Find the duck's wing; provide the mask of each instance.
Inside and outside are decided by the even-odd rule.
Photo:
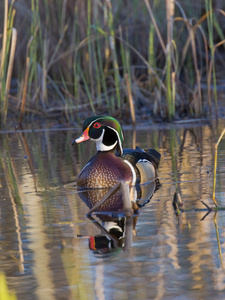
[[[161,155],[154,149],[149,149],[145,150],[138,147],[135,148],[137,149],[124,149],[122,159],[127,161],[134,167],[136,174],[137,179],[137,183],[144,183],[152,180],[157,176],[156,171],[158,167]]]

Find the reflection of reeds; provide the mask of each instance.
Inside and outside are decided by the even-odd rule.
[[[216,234],[218,247],[220,258],[222,270],[223,268],[224,270],[222,257],[221,247],[218,228],[216,217],[217,216],[217,212],[215,212],[214,217],[214,223],[216,231]]]
[[[201,85],[203,77],[207,81],[209,103],[211,108],[211,95],[210,90],[211,76],[213,81],[215,104],[217,105],[217,89],[216,82],[217,54],[216,49],[224,43],[223,24],[219,19],[225,15],[222,7],[215,16],[211,0],[205,0],[200,11],[207,11],[202,16],[199,11],[188,11],[186,4],[171,0],[160,3],[156,1],[150,4],[149,0],[139,1],[133,0],[124,5],[120,0],[116,5],[111,0],[99,3],[89,0],[85,2],[73,1],[62,1],[53,8],[48,1],[33,0],[28,8],[31,18],[23,22],[21,26],[17,28],[20,42],[20,51],[15,53],[16,67],[13,71],[18,83],[17,94],[19,99],[23,93],[20,117],[21,124],[25,112],[48,115],[52,114],[59,108],[59,114],[63,111],[67,120],[71,118],[80,118],[75,113],[82,104],[94,113],[103,112],[118,114],[124,105],[129,103],[129,98],[122,87],[126,74],[128,74],[133,94],[138,90],[138,97],[134,96],[135,103],[149,95],[153,97],[144,103],[150,109],[155,108],[154,113],[172,120],[177,112],[187,111],[195,116],[201,116],[203,109]],[[6,90],[6,78],[11,72],[9,60],[11,33],[23,17],[23,4],[19,7],[16,1],[12,1],[8,10],[8,1],[5,0],[4,20],[0,72],[1,72],[1,95],[7,95],[10,85],[10,76],[8,77]],[[14,107],[15,103],[9,99],[9,108],[15,111]],[[215,45],[214,36],[215,30],[220,40]],[[6,100],[1,107],[5,104],[4,113],[7,114],[8,106]],[[20,53],[25,53],[32,38],[32,42],[26,56]],[[208,55],[208,44],[210,49],[211,56]],[[54,16],[58,16],[57,24]],[[139,106],[135,104],[136,111]],[[140,21],[140,12],[142,17]]]
[[[170,135],[170,142],[169,140],[170,146],[170,152],[172,165],[173,179],[176,184],[176,189],[178,188],[178,184],[176,183],[180,180],[179,179],[177,164],[178,162],[177,157],[177,151],[178,151],[176,135],[176,130],[173,128],[172,128],[169,133]]]
[[[5,156],[4,160],[0,155],[0,164],[4,173],[5,181],[6,179],[9,194],[10,200],[12,204],[13,212],[13,217],[14,217],[17,236],[18,241],[18,245],[19,261],[18,265],[20,273],[24,273],[24,255],[22,245],[21,230],[19,222],[18,208],[22,206],[21,200],[22,198],[21,194],[21,190],[17,180],[17,175],[15,167],[13,164],[12,159],[10,155],[10,151],[8,141],[6,141],[5,146]]]

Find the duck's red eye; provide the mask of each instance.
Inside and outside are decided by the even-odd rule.
[[[97,122],[92,126],[97,129],[101,127],[101,124],[98,122]]]

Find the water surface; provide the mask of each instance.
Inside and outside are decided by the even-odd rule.
[[[74,130],[57,131],[2,133],[0,139],[0,270],[5,272],[9,287],[15,291],[18,299],[168,299],[225,299],[225,293],[225,226],[225,211],[212,212],[201,220],[207,213],[206,208],[201,201],[212,207],[214,145],[225,125],[222,119],[219,124],[187,125],[183,128],[176,126],[157,128],[125,129],[125,147],[133,147],[154,148],[160,152],[162,156],[158,174],[160,186],[152,196],[150,202],[143,206],[131,224],[121,217],[117,225],[118,230],[124,229],[123,235],[116,247],[109,249],[105,248],[98,252],[89,249],[89,241],[101,233],[101,226],[104,225],[107,231],[113,224],[111,219],[107,224],[108,216],[101,217],[93,216],[96,221],[87,218],[88,207],[81,199],[75,185],[76,178],[82,168],[95,153],[95,145],[89,142],[71,147],[71,141],[81,133]],[[225,138],[219,146],[216,197],[220,208],[225,206],[224,200],[225,190]],[[181,194],[184,212],[176,216],[172,203],[175,191]]]

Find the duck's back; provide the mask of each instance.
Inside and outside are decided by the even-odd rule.
[[[125,161],[129,161],[129,162],[133,167],[135,171],[136,175],[136,183],[139,184],[145,183],[149,181],[153,180],[157,177],[157,173],[156,170],[158,167],[161,155],[154,149],[150,149],[144,150],[138,147],[135,148],[137,149],[124,149],[122,159]]]

